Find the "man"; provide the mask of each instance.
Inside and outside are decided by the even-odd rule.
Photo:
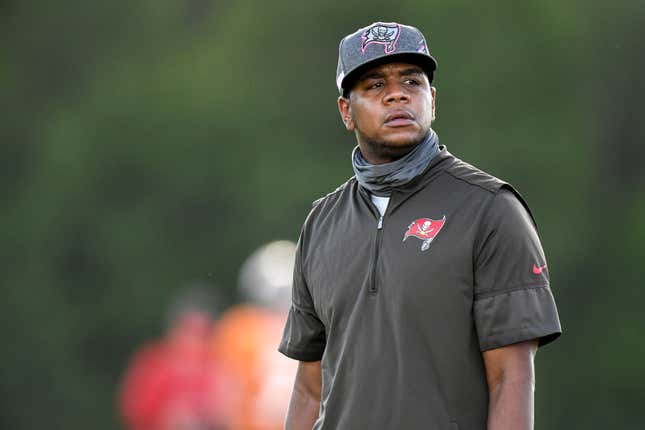
[[[226,399],[224,418],[224,428],[228,430],[282,430],[286,414],[291,386],[297,370],[297,363],[284,357],[275,350],[275,345],[280,339],[290,303],[290,296],[296,244],[290,241],[280,240],[263,245],[251,254],[241,267],[238,288],[242,302],[227,310],[216,322],[213,331],[212,346],[215,363],[227,374]]]
[[[147,343],[136,351],[125,372],[118,396],[118,406],[124,428],[131,430],[190,430],[223,429],[222,423],[227,392],[224,392],[226,375],[213,359],[209,344],[213,310],[210,304],[210,295],[200,288],[182,291],[169,310],[169,324],[166,335],[161,339]]]
[[[345,37],[340,43],[337,75],[338,105],[345,128],[356,135],[358,145],[352,154],[355,176],[335,191],[315,202],[301,232],[296,256],[292,305],[280,347],[282,353],[300,361],[286,423],[286,429],[341,429],[524,430],[533,428],[534,356],[538,347],[556,339],[562,331],[550,287],[546,262],[528,206],[510,185],[477,169],[450,154],[430,126],[435,116],[436,89],[431,85],[436,66],[422,34],[416,28],[395,23],[375,23]]]

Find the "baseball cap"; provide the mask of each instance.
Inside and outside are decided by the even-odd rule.
[[[432,82],[433,74],[437,67],[437,61],[430,55],[424,35],[416,27],[395,23],[376,22],[344,37],[340,42],[338,64],[336,76],[336,83],[341,96],[349,90],[362,71],[379,64],[396,61],[404,61],[419,65],[427,74],[430,82]]]

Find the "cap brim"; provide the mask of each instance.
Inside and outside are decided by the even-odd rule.
[[[398,62],[408,63],[417,65],[422,68],[428,77],[429,82],[432,83],[434,72],[437,68],[437,61],[430,55],[414,52],[403,52],[401,53],[391,54],[376,58],[355,68],[347,73],[343,78],[340,84],[340,91],[344,94],[350,90],[361,76],[369,70],[380,65],[389,63]]]

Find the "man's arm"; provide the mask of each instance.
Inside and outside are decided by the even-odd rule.
[[[534,358],[538,345],[537,339],[485,351],[483,355],[489,392],[488,430],[533,430],[533,415],[535,376],[534,378]]]
[[[321,361],[311,362],[305,362],[301,361],[298,368],[289,407],[285,425],[285,430],[311,430],[318,416],[320,406],[322,382],[321,365]]]

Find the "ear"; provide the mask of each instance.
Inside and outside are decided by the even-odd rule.
[[[353,132],[355,128],[355,125],[352,117],[351,110],[350,99],[342,96],[338,98],[338,106],[340,115],[343,122],[345,126],[348,131]]]
[[[432,120],[433,122],[436,118],[436,102],[435,104],[436,96],[437,92],[435,87],[431,86],[430,88],[432,99],[432,104],[431,108],[432,112]]]

